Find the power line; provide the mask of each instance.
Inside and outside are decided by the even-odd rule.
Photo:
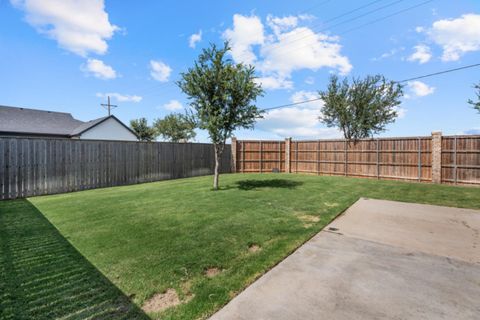
[[[169,81],[165,83],[162,83],[151,86],[145,89],[147,90],[138,92],[143,96],[151,96],[153,92],[154,96],[157,93],[159,93],[155,91],[160,88],[168,87],[173,86],[175,85],[177,80],[172,80],[174,81]],[[302,10],[300,14],[305,14],[312,11],[314,9],[316,9],[325,5],[332,1],[333,0],[325,0],[304,10]],[[377,0],[373,2],[384,1],[382,0]]]
[[[282,105],[274,107],[266,108],[262,109],[263,111],[277,109],[294,106],[311,102],[313,102],[321,100],[321,98],[314,98],[316,99],[312,99],[298,102],[289,104]]]
[[[337,16],[329,19],[324,22],[327,23],[328,23],[339,19],[352,13],[354,13],[370,6],[379,2],[383,1],[385,0],[376,0],[356,8],[344,13]]]
[[[333,0],[326,0],[324,1],[323,1],[302,11],[301,10],[300,14],[304,14],[308,12],[310,12],[314,9],[316,9],[325,5],[326,4],[327,4]]]
[[[395,5],[405,0],[397,0],[359,15],[338,23],[332,26],[324,28],[319,30],[315,30],[315,25],[313,29],[316,32],[321,32],[345,24],[389,7],[390,7]],[[404,9],[391,14],[350,29],[340,34],[347,33],[389,18],[402,13],[416,8],[426,4],[435,0],[428,0],[416,5]],[[324,22],[326,23],[331,22],[361,10],[385,0],[375,0],[329,19]],[[149,96],[157,93],[156,90],[162,87],[174,87],[175,82],[169,82],[150,87],[141,95],[145,96]],[[306,36],[292,40],[292,41],[278,45],[274,48],[276,49],[280,48],[287,49],[290,44],[312,36],[313,35],[306,35]],[[291,52],[308,46],[299,47],[286,51],[280,50],[279,56],[281,56]],[[304,11],[309,11],[315,7],[319,7],[331,1],[329,0],[321,3]]]
[[[339,34],[339,35],[343,35],[345,34],[370,25],[390,18],[403,13],[414,9],[434,1],[435,0],[429,0],[418,4],[393,13],[391,14],[372,21],[366,23],[350,29],[344,31],[340,33]]]
[[[403,83],[411,81],[425,78],[439,75],[453,72],[480,66],[480,63],[476,63],[478,64],[474,64],[456,68],[446,70],[428,74],[411,78],[398,81],[393,81],[396,83]],[[312,99],[283,105],[267,108],[261,109],[265,111],[277,109],[294,106],[298,105],[317,101],[321,100],[321,98],[314,98],[316,99]]]
[[[175,85],[177,80],[169,80],[166,82],[156,83],[150,86],[146,87],[143,87],[141,90],[139,87],[133,90],[141,94],[147,94],[161,88],[169,87]]]
[[[340,22],[322,30],[319,31],[324,31],[347,23],[361,18],[371,14],[377,12],[395,5],[399,3],[405,1],[403,0],[397,0],[372,10],[366,12],[362,14],[356,16],[344,21]]]
[[[143,96],[149,96],[154,95],[160,93],[156,90],[161,89],[162,89],[166,87],[172,87],[176,85],[177,80],[170,80],[170,81],[153,85],[146,88],[142,88],[139,92],[139,90],[133,90],[134,92],[139,94]],[[315,9],[322,7],[330,2],[332,2],[332,0],[325,0],[318,3],[316,4],[307,8],[307,9],[301,11],[300,14],[305,14]],[[377,0],[373,2],[384,1],[382,0]]]
[[[343,17],[358,11],[385,0],[375,0],[363,5],[356,8],[338,15],[326,20],[322,24],[312,25],[314,26],[308,29],[312,30],[319,32],[330,29],[332,27],[324,28],[321,30],[314,30],[319,27],[339,19]],[[276,49],[284,47],[287,48],[289,44],[308,37],[313,35],[307,35],[306,37],[300,38],[295,39],[294,35],[295,36],[301,35],[308,32],[308,30],[301,30],[299,32],[293,35],[288,35],[283,39],[289,40],[290,37],[292,37],[292,41],[287,42],[280,45],[276,45]],[[240,60],[247,57],[244,55],[240,55]],[[344,24],[349,22],[349,20],[346,20],[340,23]]]
[[[176,83],[176,81],[170,81],[166,83],[157,84],[153,86],[147,88],[145,92],[140,91],[139,93],[143,96],[150,96],[153,91],[153,93],[157,92],[155,90],[159,88],[174,86]],[[321,2],[306,9],[300,12],[302,13],[299,14],[305,14],[312,11],[314,9],[318,9],[316,8],[322,7],[332,1],[333,0],[325,0]],[[383,0],[376,0],[371,3],[372,4],[381,1],[385,1]],[[332,21],[338,18],[339,16],[337,17],[332,18],[334,19],[329,19]],[[368,4],[362,7],[367,7],[369,4]],[[350,11],[353,12],[357,10],[355,10]],[[345,15],[344,13],[342,16]]]
[[[291,44],[299,41],[305,39],[315,36],[319,32],[323,32],[342,25],[346,24],[364,17],[376,12],[377,12],[395,5],[402,2],[406,0],[397,0],[372,10],[366,12],[335,24],[330,26],[319,29],[316,28],[323,25],[319,25],[311,27],[310,26],[310,30],[315,31],[315,33],[306,35],[302,37],[297,38],[285,43],[282,43],[282,47],[283,46],[287,46]],[[325,23],[328,23],[332,21],[337,20],[338,17],[342,17],[367,7],[380,1],[378,0],[353,10],[352,10],[345,14],[343,14],[332,19],[327,20]],[[277,50],[281,46],[276,46]],[[384,0],[379,0],[382,1]]]
[[[435,0],[428,0],[413,6],[408,7],[404,9],[400,10],[388,15],[371,21],[353,28],[347,30],[340,33],[338,33],[338,35],[342,35],[362,28],[369,25],[388,19],[392,17],[403,13],[417,8],[421,6],[425,5]],[[302,46],[293,48],[293,49],[285,51],[280,50],[280,52],[277,56],[277,58],[285,55],[291,52],[297,51],[300,49],[311,46],[310,45],[310,44]],[[396,1],[395,3],[391,3],[390,5],[396,4]]]
[[[480,63],[476,63],[478,64],[474,64],[456,68],[446,70],[429,74],[412,78],[399,81],[398,82],[398,83],[402,83],[411,81],[421,79],[438,75],[444,74],[461,70],[471,68],[480,66]]]
[[[324,26],[329,23],[356,12],[368,7],[377,3],[386,0],[375,0],[349,11],[343,13],[339,15],[333,17],[324,21],[323,23],[314,25],[309,28],[310,30],[314,30],[319,32],[332,28],[333,27],[326,27],[322,28],[324,29],[316,30],[315,29],[319,27]],[[291,43],[292,43],[304,38],[298,38],[286,43],[281,44],[283,45],[281,46],[286,46]],[[309,32],[305,30],[300,32],[300,34]],[[345,23],[349,22],[349,20],[345,20],[345,21],[340,23]],[[286,38],[287,40],[288,38],[288,34]],[[307,37],[310,36],[309,34]]]

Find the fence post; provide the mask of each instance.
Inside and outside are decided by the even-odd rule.
[[[442,157],[442,133],[440,132],[432,132],[432,182],[435,183],[441,183],[441,175],[442,167],[441,163]]]
[[[259,172],[262,173],[263,171],[263,150],[262,141],[260,141],[259,144]]]
[[[291,164],[290,157],[291,143],[292,139],[291,138],[287,138],[286,140],[285,138],[285,172],[287,173],[291,173]]]
[[[237,171],[237,141],[236,137],[232,137],[231,140],[231,171],[232,173],[236,173]]]
[[[421,182],[422,172],[422,160],[421,162],[422,155],[422,151],[421,144],[422,142],[420,138],[419,137],[417,141],[418,145],[418,177],[418,181]]]
[[[380,153],[379,144],[379,140],[377,137],[376,142],[376,173],[377,179],[380,179]]]
[[[317,143],[316,157],[317,165],[316,163],[317,167],[317,175],[320,175],[320,140],[318,140]]]

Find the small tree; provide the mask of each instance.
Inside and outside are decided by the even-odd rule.
[[[168,115],[162,119],[158,119],[154,121],[154,127],[158,134],[162,136],[166,140],[173,142],[186,142],[194,138],[196,134],[194,130],[196,126],[194,121],[186,116],[182,114],[176,113]]]
[[[476,109],[480,114],[480,83],[475,85],[474,84],[474,89],[476,89],[477,101],[475,101],[471,99],[468,100],[468,103],[472,105],[474,109]]]
[[[133,131],[138,135],[140,141],[151,141],[155,140],[157,136],[156,132],[153,128],[148,125],[147,120],[146,118],[140,118],[138,119],[134,119],[130,121],[130,126]]]
[[[257,118],[261,118],[261,112],[255,105],[256,98],[264,94],[260,85],[255,82],[255,72],[254,67],[235,63],[227,57],[227,53],[231,50],[227,41],[221,49],[212,44],[209,49],[204,49],[195,62],[193,67],[188,69],[188,72],[181,74],[181,80],[177,82],[182,91],[189,97],[192,110],[192,115],[195,119],[199,128],[207,131],[214,146],[215,160],[215,167],[213,189],[218,190],[219,168],[219,160],[223,152],[226,141],[237,128],[252,128]]]
[[[343,132],[345,139],[355,142],[358,139],[365,138],[384,131],[387,124],[394,122],[397,115],[397,106],[401,103],[399,99],[403,94],[402,87],[400,84],[386,80],[382,75],[368,76],[363,79],[355,78],[350,85],[347,79],[340,81],[337,76],[332,74],[327,90],[318,92],[324,103],[319,120],[329,127],[337,127]]]

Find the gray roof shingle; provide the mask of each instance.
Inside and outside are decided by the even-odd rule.
[[[83,122],[80,126],[76,127],[70,134],[73,136],[78,135],[108,118],[110,118],[107,116],[105,117],[104,117],[93,120],[87,122]]]
[[[74,119],[70,113],[57,112],[5,106],[0,106],[0,133],[41,135],[72,136],[78,135],[101,122],[109,117],[104,117],[86,122]]]

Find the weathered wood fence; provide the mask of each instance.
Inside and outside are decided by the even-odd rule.
[[[213,145],[196,143],[132,142],[112,141],[5,137],[0,137],[0,199],[10,199],[31,196],[60,193],[104,187],[124,185],[163,180],[197,176],[213,174],[214,164],[214,156]],[[226,145],[221,161],[221,173],[231,172],[231,158],[230,145]]]
[[[232,150],[233,172],[270,172],[274,171],[300,173],[309,173],[321,175],[337,175],[383,179],[393,179],[440,183],[469,184],[480,184],[480,136],[448,136],[442,137],[441,133],[437,132],[430,136],[424,137],[386,138],[361,140],[354,144],[341,139],[333,140],[293,141],[289,139],[282,141],[242,141],[232,140]]]

